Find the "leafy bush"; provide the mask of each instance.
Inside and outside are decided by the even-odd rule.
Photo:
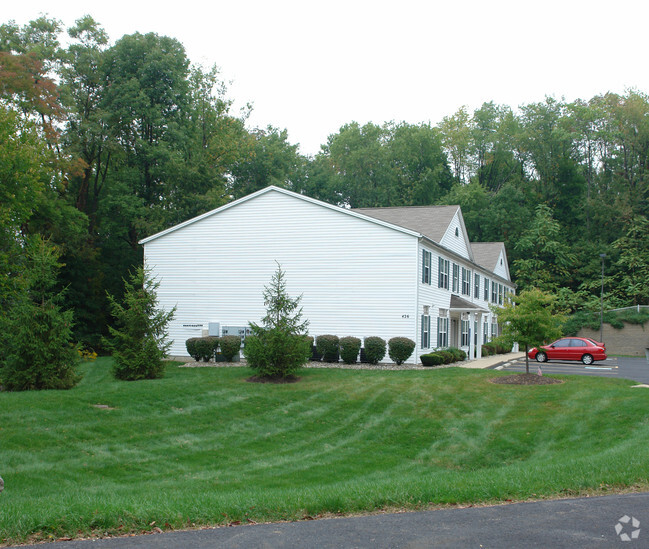
[[[293,299],[287,294],[284,273],[278,263],[278,268],[273,276],[269,285],[264,288],[263,296],[267,311],[266,316],[262,320],[263,326],[250,322],[252,335],[246,338],[245,355],[250,367],[257,371],[260,378],[286,378],[292,375],[308,361],[311,353],[308,339],[304,337],[308,326],[308,321],[301,321],[302,309],[298,308],[302,296]]]
[[[365,354],[367,361],[371,364],[377,364],[385,357],[386,351],[386,341],[379,337],[372,336],[365,338],[364,342]]]
[[[190,338],[186,340],[186,347],[188,354],[196,361],[198,361],[202,358],[196,347],[196,343],[199,338],[193,337],[195,338]]]
[[[341,338],[339,342],[340,346],[340,355],[343,361],[347,364],[354,364],[357,362],[359,354],[361,347],[361,340],[358,338],[350,336]]]
[[[393,337],[388,342],[388,353],[391,359],[398,365],[400,365],[408,359],[412,354],[416,346],[414,341],[405,337]]]
[[[166,341],[166,328],[176,309],[166,312],[157,308],[157,298],[156,293],[159,283],[150,278],[148,270],[140,267],[124,283],[126,287],[122,305],[112,295],[108,294],[109,305],[116,322],[115,326],[108,326],[111,338],[104,340],[108,348],[112,349],[114,359],[113,374],[117,379],[128,380],[152,379],[164,376],[164,366],[163,359],[172,343]]]
[[[195,338],[194,346],[196,354],[198,355],[200,360],[207,362],[214,358],[217,349],[219,344],[219,338],[215,336],[207,336],[205,337]]]
[[[322,355],[322,359],[326,362],[335,363],[339,361],[340,351],[340,342],[338,336],[327,334],[321,335],[316,338],[316,347],[318,354]]]
[[[494,354],[494,350],[492,346],[488,343],[486,343],[482,345],[481,353],[483,357],[485,357],[490,356]]]
[[[420,356],[420,359],[423,365],[429,367],[444,364],[444,359],[439,352],[434,352],[426,354]]]
[[[228,335],[220,338],[220,350],[221,354],[225,361],[231,362],[240,350],[241,348],[241,337],[234,335]]]

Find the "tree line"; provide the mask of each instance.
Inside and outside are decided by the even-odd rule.
[[[554,293],[566,311],[599,308],[601,254],[605,254],[605,299],[608,307],[649,302],[648,184],[649,174],[649,96],[636,90],[568,102],[551,98],[513,108],[488,102],[472,112],[463,107],[434,125],[390,122],[382,124],[349,122],[329,137],[315,156],[304,156],[281,128],[249,128],[249,108],[236,112],[217,68],[192,64],[179,40],[153,33],[126,35],[111,44],[105,30],[87,15],[65,30],[58,20],[42,17],[21,26],[11,21],[0,26],[0,307],[9,311],[38,260],[29,250],[52,247],[49,264],[56,271],[62,309],[74,311],[73,331],[77,340],[97,349],[109,323],[107,293],[120,297],[126,277],[143,260],[139,239],[272,184],[345,207],[409,206],[459,203],[472,241],[505,241],[513,278],[521,289],[535,287]]]

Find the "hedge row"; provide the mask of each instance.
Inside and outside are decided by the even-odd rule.
[[[441,350],[419,356],[423,366],[435,366],[457,362],[464,361],[467,355],[463,350],[453,347]]]
[[[220,337],[211,336],[192,338],[186,340],[186,348],[188,353],[197,361],[203,360],[207,362],[216,357],[217,351],[219,351],[226,362],[231,362],[240,350],[241,346],[241,337],[232,335]]]
[[[336,363],[341,359],[347,364],[354,364],[359,361],[373,364],[377,364],[386,356],[386,352],[395,363],[401,364],[411,356],[415,348],[415,342],[405,337],[399,337],[391,338],[387,343],[384,339],[374,336],[364,338],[363,347],[360,338],[349,336],[340,338],[330,334],[319,335],[315,340],[311,336],[307,336],[311,343],[313,351],[311,360]]]

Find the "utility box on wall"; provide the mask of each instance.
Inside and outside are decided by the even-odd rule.
[[[223,326],[221,335],[224,336],[231,335],[235,335],[240,337],[243,345],[246,336],[251,334],[251,329],[246,326]]]

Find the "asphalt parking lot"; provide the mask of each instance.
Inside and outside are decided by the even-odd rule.
[[[649,363],[645,357],[610,357],[603,361],[598,361],[588,366],[576,361],[550,361],[542,364],[530,359],[530,372],[537,373],[539,366],[543,374],[560,374],[583,375],[629,379],[644,384],[649,384]],[[494,369],[511,372],[525,372],[525,358],[523,357],[494,367]]]

